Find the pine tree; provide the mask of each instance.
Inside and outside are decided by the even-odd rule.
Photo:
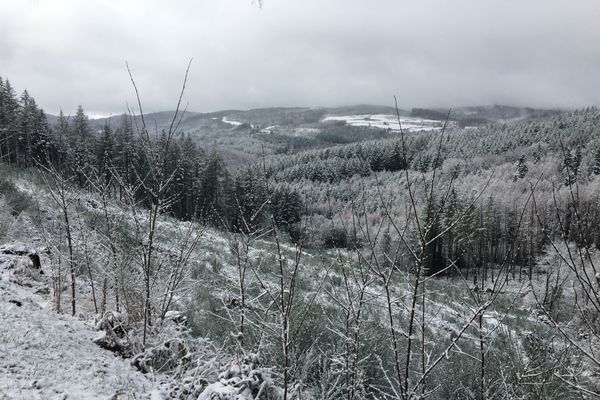
[[[224,216],[222,212],[223,210],[223,196],[224,190],[223,181],[225,180],[226,172],[221,158],[215,146],[212,151],[196,183],[197,203],[197,213],[199,218],[203,221],[218,224]]]
[[[165,204],[168,204],[167,209],[177,217],[181,217],[180,210],[178,210],[178,205],[181,199],[182,180],[184,173],[181,163],[181,149],[178,141],[172,139],[167,148],[167,137],[166,132],[163,131],[159,141],[158,154],[162,154],[162,158],[161,162],[164,176],[169,177],[170,183],[166,189],[164,194]]]
[[[289,231],[292,225],[300,222],[302,213],[302,201],[300,196],[297,191],[293,190],[288,186],[283,186],[273,191],[270,200],[270,206],[273,217],[277,226],[285,230]]]
[[[443,249],[444,247],[443,238],[440,234],[442,230],[440,224],[440,217],[437,212],[436,201],[432,198],[431,202],[426,206],[424,218],[423,218],[425,229],[424,239],[427,244],[423,250],[423,267],[425,275],[430,275],[440,271],[445,267],[445,261],[443,255]]]
[[[49,151],[52,147],[50,133],[45,114],[43,110],[39,109],[34,99],[25,90],[21,97],[18,118],[18,135],[17,133],[18,156],[17,163],[21,166],[28,167],[40,162],[45,162]]]
[[[33,155],[36,162],[49,163],[56,151],[56,149],[52,139],[52,132],[45,113],[43,110],[38,108],[35,124],[38,134],[36,140]]]
[[[8,80],[5,81],[0,92],[0,110],[2,121],[0,121],[2,130],[0,133],[0,159],[12,163],[16,163],[18,151],[17,141],[18,125],[18,117],[20,106],[13,88]]]
[[[32,144],[32,137],[34,129],[33,115],[34,113],[34,105],[26,89],[22,95],[20,101],[21,106],[19,112],[18,132],[17,137],[18,154],[17,163],[20,166],[28,166],[29,162],[32,158],[31,154]]]
[[[519,179],[523,179],[526,175],[528,171],[528,168],[525,156],[521,154],[521,156],[515,165],[515,172],[513,176],[513,180],[516,181]]]
[[[452,188],[445,205],[441,219],[441,224],[444,229],[448,229],[444,243],[443,254],[447,264],[453,263],[457,261],[456,256],[456,233],[457,229],[456,224],[457,223],[456,219],[459,217],[458,212],[458,196],[454,187]]]
[[[369,156],[369,160],[370,166],[373,171],[380,171],[383,169],[384,165],[384,157],[380,147],[376,146],[371,150],[371,154]]]
[[[74,169],[79,185],[83,187],[86,183],[87,178],[90,174],[94,164],[94,157],[95,139],[89,126],[88,118],[85,114],[82,107],[79,106],[76,113],[71,122],[67,143],[68,143],[68,158],[70,163]]]
[[[5,92],[4,80],[0,77],[0,161],[4,160],[4,152],[5,144],[7,143],[8,127],[6,112],[6,105],[4,100]]]
[[[251,169],[247,169],[239,174],[235,180],[235,192],[236,200],[239,210],[236,223],[234,227],[247,233],[255,231],[264,220],[266,208],[267,194],[264,179],[258,171]]]
[[[181,137],[178,144],[181,153],[180,162],[180,177],[177,184],[180,197],[177,206],[177,214],[180,218],[187,219],[193,218],[195,214],[195,203],[194,198],[196,195],[194,184],[200,173],[200,166],[201,158],[200,151],[189,134]]]
[[[456,245],[456,259],[460,268],[468,268],[473,266],[472,260],[473,252],[472,250],[474,237],[474,233],[477,228],[477,218],[476,211],[473,205],[469,204],[461,207],[460,213],[461,217],[456,226],[456,237],[455,241]]]
[[[113,163],[117,173],[125,186],[131,187],[134,183],[136,179],[136,170],[141,173],[140,168],[140,155],[138,150],[139,146],[134,137],[130,116],[123,115],[120,126],[117,129],[115,135],[115,147]],[[120,195],[122,198],[122,188],[120,188]]]
[[[596,150],[594,154],[593,174],[598,175],[600,175],[600,145]]]
[[[581,163],[582,159],[581,149],[579,146],[576,150],[574,155],[568,150],[564,151],[563,159],[563,163],[562,170],[565,183],[568,186],[575,184],[577,181],[580,170]]]
[[[114,153],[115,143],[115,139],[110,125],[107,122],[103,127],[99,138],[96,145],[96,169],[98,173],[98,177],[102,179],[106,185],[111,181],[111,172],[113,160],[115,157]]]
[[[60,173],[64,173],[66,167],[68,150],[67,139],[69,132],[69,119],[64,115],[62,110],[60,110],[58,120],[52,131],[52,140],[56,149],[55,157],[52,161],[55,165]]]

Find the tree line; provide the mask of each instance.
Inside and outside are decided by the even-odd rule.
[[[170,179],[162,194],[166,200],[163,210],[179,219],[200,221],[232,231],[252,232],[270,226],[270,217],[296,240],[305,235],[308,243],[328,247],[346,247],[364,242],[356,230],[335,226],[341,217],[349,227],[351,213],[341,211],[359,195],[357,188],[366,187],[366,212],[374,224],[382,210],[380,197],[377,193],[380,178],[397,183],[383,189],[399,208],[408,201],[402,189],[404,170],[415,176],[443,167],[439,179],[460,183],[450,195],[443,198],[443,206],[434,226],[449,233],[435,240],[432,271],[444,269],[452,259],[460,266],[487,274],[487,267],[501,261],[514,237],[514,227],[519,217],[515,200],[507,197],[505,187],[489,195],[484,203],[472,205],[466,182],[493,168],[508,168],[512,171],[501,179],[524,187],[540,170],[553,180],[544,186],[548,199],[552,199],[552,192],[576,183],[585,185],[600,172],[599,109],[589,108],[540,120],[532,119],[509,124],[494,124],[475,130],[450,131],[438,148],[437,133],[406,134],[404,146],[400,137],[332,147],[289,155],[269,157],[232,174],[215,147],[206,151],[195,143],[191,136],[180,134],[167,144],[166,132],[158,132],[150,139],[165,156],[160,160],[162,173]],[[50,128],[44,112],[26,90],[18,98],[9,81],[0,79],[0,160],[23,167],[42,166],[54,168],[82,188],[105,187],[109,195],[121,199],[130,191],[139,205],[150,207],[153,200],[144,189],[153,179],[140,134],[139,118],[128,114],[95,132],[81,106],[72,117],[60,113],[55,124]],[[538,217],[531,211],[526,217],[533,233],[517,237],[520,245],[513,255],[515,263],[529,268],[545,245],[541,232],[556,232],[559,221],[551,212]],[[599,236],[594,228],[600,220],[596,197],[582,192],[580,213],[587,223],[581,230],[583,238],[571,237],[575,241],[600,242]],[[567,212],[563,222],[567,233],[573,232],[574,216]],[[458,213],[463,216],[458,224],[447,226]],[[564,152],[559,146],[558,135],[564,136]],[[566,200],[558,196],[559,206]]]
[[[141,205],[149,206],[152,200],[142,188],[151,182],[151,167],[143,156],[144,144],[140,137],[141,131],[139,117],[124,115],[113,124],[108,122],[98,131],[94,131],[81,105],[73,116],[67,116],[61,110],[55,124],[51,127],[43,110],[38,107],[33,97],[26,91],[18,98],[9,81],[0,79],[0,160],[21,167],[31,167],[40,166],[55,169],[81,187],[88,189],[100,184],[106,187],[110,195],[122,199],[127,188],[133,188],[135,198]],[[167,212],[180,219],[187,220],[193,219],[231,230],[254,230],[261,224],[266,224],[267,211],[272,212],[279,226],[290,227],[299,221],[303,205],[298,193],[283,184],[267,189],[263,172],[258,168],[246,169],[235,175],[229,172],[216,146],[207,152],[195,143],[190,135],[180,134],[171,142],[167,144],[167,133],[163,130],[149,139],[157,146],[156,152],[166,155],[160,161],[163,172],[171,181],[162,194],[168,201]]]

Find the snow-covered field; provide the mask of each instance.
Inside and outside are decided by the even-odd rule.
[[[330,116],[326,116],[322,121],[345,121],[348,125],[355,126],[362,126],[385,129],[399,130],[400,128],[397,117],[393,115],[377,114],[367,114],[363,115]],[[403,130],[410,131],[422,131],[437,130],[441,129],[443,124],[440,121],[408,117],[401,117],[400,122]]]
[[[329,115],[322,119],[322,122],[333,121],[344,121],[351,126],[360,126],[386,129],[399,130],[400,128],[396,115],[376,114],[363,114],[361,115]],[[409,117],[401,117],[400,121],[402,128],[406,131],[410,131],[414,132],[423,131],[438,130],[442,129],[443,122],[435,120]],[[223,117],[222,122],[236,127],[242,125],[242,122],[233,120]],[[263,129],[263,133],[270,133],[273,129],[277,128],[277,124]]]
[[[233,126],[238,126],[242,125],[242,122],[237,121],[233,120],[229,120],[227,117],[223,117],[222,120],[222,122]]]

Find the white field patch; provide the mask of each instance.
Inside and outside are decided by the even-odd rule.
[[[444,123],[440,121],[409,117],[400,117],[400,121],[399,125],[397,116],[382,114],[363,114],[365,115],[327,116],[322,120],[323,122],[332,121],[344,121],[351,126],[360,126],[378,128],[383,129],[400,130],[400,125],[401,124],[403,130],[413,132],[420,131],[441,130]]]
[[[223,117],[222,120],[222,122],[233,126],[238,126],[242,125],[242,122],[237,121],[228,119],[227,117]]]

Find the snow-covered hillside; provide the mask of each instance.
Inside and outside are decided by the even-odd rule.
[[[98,346],[92,341],[98,334],[91,325],[76,318],[54,312],[49,298],[50,294],[46,278],[48,271],[34,269],[26,256],[1,256],[0,263],[1,280],[0,287],[0,399],[127,399],[163,399],[157,384],[131,366],[129,362]]]
[[[345,390],[361,390],[353,399],[373,398],[362,394],[392,384],[384,380],[394,360],[384,362],[384,356],[392,354],[387,319],[391,314],[399,323],[391,328],[426,348],[435,364],[427,380],[442,388],[432,399],[446,399],[462,390],[472,399],[478,387],[471,387],[473,374],[483,371],[490,380],[500,380],[513,393],[525,393],[538,383],[538,371],[542,369],[558,394],[551,398],[575,399],[578,392],[558,379],[575,375],[581,384],[596,390],[598,372],[555,333],[537,304],[555,279],[542,264],[534,268],[532,281],[508,275],[499,279],[500,267],[493,267],[491,279],[479,281],[469,277],[426,278],[418,284],[427,287],[427,299],[416,291],[412,274],[398,270],[393,280],[378,272],[377,259],[360,274],[353,254],[344,249],[299,248],[285,238],[275,243],[270,237],[209,229],[163,215],[157,219],[154,245],[157,268],[150,298],[156,309],[143,347],[142,276],[139,260],[145,238],[135,231],[147,225],[145,210],[128,207],[115,198],[105,206],[96,194],[72,186],[68,195],[74,248],[81,263],[76,273],[77,314],[70,318],[71,278],[68,274],[60,212],[38,171],[11,171],[11,185],[5,183],[0,202],[0,399],[86,399],[105,398],[228,400],[338,400]],[[562,313],[575,295],[569,283],[561,292],[555,311]],[[405,330],[411,313],[420,317],[425,325],[416,337]],[[592,355],[598,348],[596,338],[579,336],[576,343]],[[171,292],[174,297],[162,316],[158,308]],[[346,305],[362,308],[363,317],[353,317]],[[120,283],[120,308],[116,307],[115,275]],[[111,261],[111,243],[123,262]],[[353,370],[357,375],[356,383],[343,381]],[[411,359],[410,377],[421,371]],[[41,256],[41,268],[37,268],[30,254]],[[356,359],[354,366],[345,361],[349,350]],[[110,234],[104,234],[104,219],[110,219]],[[560,280],[570,277],[563,267]],[[445,379],[451,370],[457,379]],[[476,362],[481,353],[486,364]]]
[[[39,230],[37,215],[50,225],[61,218],[46,188],[26,172],[24,177],[15,179],[14,189],[22,194],[29,210],[12,214],[6,203],[8,192],[0,193],[0,399],[168,399],[252,400],[255,392],[278,393],[279,389],[272,377],[273,369],[260,366],[258,355],[249,352],[242,358],[234,358],[222,342],[230,340],[228,332],[220,332],[216,340],[190,333],[195,322],[176,310],[167,311],[164,319],[156,319],[149,330],[146,346],[142,346],[142,330],[139,323],[127,314],[124,305],[118,313],[110,298],[106,299],[106,312],[94,308],[94,301],[101,302],[100,289],[103,285],[96,277],[103,263],[97,253],[104,249],[93,229],[82,220],[73,226],[74,245],[80,248],[87,242],[90,255],[93,251],[97,298],[93,297],[93,289],[88,271],[78,271],[75,283],[77,299],[76,315],[71,317],[70,279],[65,275],[65,260],[51,243],[60,239],[60,235]],[[186,274],[186,287],[175,295],[176,308],[190,307],[189,311],[202,321],[215,319],[195,297],[203,293],[219,302],[228,295],[226,285],[213,284],[227,277],[232,267],[227,242],[222,233],[207,228],[188,265],[203,279],[194,280]],[[166,253],[178,239],[177,232],[190,224],[166,218],[158,223],[159,241],[156,246]],[[71,206],[92,219],[97,212],[99,203],[91,193],[78,192],[72,199]],[[123,224],[132,223],[133,216],[126,210],[114,205],[105,210],[112,216],[121,215]],[[133,269],[129,289],[144,278]],[[61,311],[57,313],[57,294],[61,297]],[[34,197],[37,206],[32,207]]]
[[[345,121],[348,125],[355,126],[361,126],[385,129],[399,130],[401,124],[403,130],[415,132],[420,131],[438,130],[442,128],[443,123],[439,121],[419,118],[409,117],[404,116],[400,118],[400,124],[398,123],[398,119],[395,115],[373,114],[369,114],[367,115],[334,115],[326,116],[323,120],[324,122],[331,121]]]

